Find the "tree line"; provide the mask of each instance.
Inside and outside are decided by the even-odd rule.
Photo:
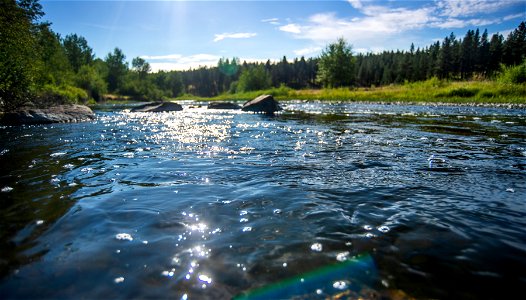
[[[182,71],[165,71],[151,72],[151,66],[141,57],[132,58],[130,66],[122,49],[116,48],[103,58],[96,58],[86,39],[74,33],[63,37],[51,30],[50,23],[38,21],[44,14],[38,0],[3,0],[0,10],[0,108],[8,109],[27,104],[43,105],[60,102],[85,102],[91,99],[99,102],[108,94],[126,95],[135,99],[160,100],[186,94],[204,97],[210,97],[225,93],[237,93],[283,86],[296,89],[331,87],[368,87],[426,80],[433,77],[455,80],[486,79],[494,78],[505,66],[522,65],[522,73],[526,73],[526,23],[523,22],[506,37],[497,33],[489,36],[487,30],[468,30],[463,38],[458,38],[452,33],[443,39],[423,48],[415,48],[412,43],[409,51],[386,51],[379,53],[353,54],[351,46],[342,38],[328,45],[319,57],[288,60],[285,56],[278,62],[242,62],[237,58],[221,58],[215,67],[203,67]]]

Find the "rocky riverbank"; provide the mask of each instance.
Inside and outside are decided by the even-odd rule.
[[[34,125],[41,124],[62,123],[77,122],[90,121],[95,119],[95,115],[89,107],[82,105],[73,104],[69,105],[59,105],[46,108],[31,108],[25,107],[10,111],[0,113],[0,125]]]

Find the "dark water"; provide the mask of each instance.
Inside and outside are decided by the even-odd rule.
[[[302,103],[285,103],[286,111],[274,117],[231,111],[216,111],[186,106],[183,112],[154,114],[99,111],[95,123],[0,128],[0,244],[0,299],[19,298],[112,298],[223,299],[246,293],[254,298],[325,298],[331,296],[343,298],[503,298],[522,294],[526,284],[526,111],[514,109]]]

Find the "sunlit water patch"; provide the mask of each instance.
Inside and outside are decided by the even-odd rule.
[[[93,123],[0,128],[1,270],[0,294],[5,298],[144,298],[199,299],[296,297],[303,298],[404,298],[500,298],[516,294],[526,282],[526,238],[523,231],[526,226],[526,118],[523,110],[447,106],[442,107],[286,102],[284,112],[272,117],[235,111],[214,111],[188,103],[182,112],[160,113],[132,113],[125,111],[99,111]]]

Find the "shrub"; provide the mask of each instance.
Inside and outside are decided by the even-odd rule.
[[[42,89],[37,93],[36,102],[41,106],[47,106],[65,104],[84,103],[88,100],[88,96],[86,92],[82,89],[72,86],[68,85],[58,86],[47,84],[49,85],[44,85]]]
[[[498,76],[497,80],[502,83],[515,84],[526,83],[526,62],[525,60],[522,64],[515,66],[504,67],[502,72]]]

